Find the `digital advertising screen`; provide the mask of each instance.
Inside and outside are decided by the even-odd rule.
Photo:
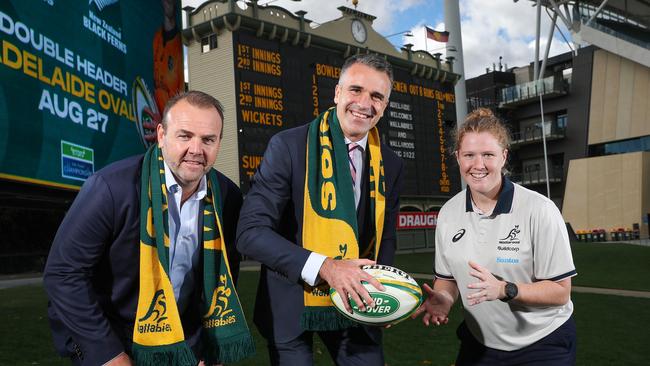
[[[149,0],[143,1],[107,0],[64,1],[58,0],[7,0],[0,3],[0,178],[49,186],[76,189],[95,171],[114,161],[143,152],[148,144],[147,135],[153,135],[152,125],[157,121],[168,98],[184,88],[180,14],[180,0]]]

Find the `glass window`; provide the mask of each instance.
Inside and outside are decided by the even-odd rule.
[[[203,38],[202,37],[201,44],[202,53],[204,53],[208,52],[213,49],[217,48],[217,36],[216,34],[212,34],[208,36]]]
[[[568,119],[568,115],[565,113],[561,114],[560,113],[557,117],[557,127],[560,129],[565,129],[567,126]]]
[[[608,143],[590,146],[590,156],[597,156],[644,151],[650,151],[650,136],[644,136],[644,137]]]

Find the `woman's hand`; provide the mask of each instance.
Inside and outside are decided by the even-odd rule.
[[[468,261],[471,268],[470,275],[478,279],[480,281],[468,285],[468,289],[476,289],[476,291],[467,296],[469,306],[470,305],[475,305],[485,301],[493,301],[505,297],[505,282],[498,279],[487,269],[472,261]]]
[[[422,319],[423,323],[427,326],[431,324],[437,325],[446,324],[448,323],[448,314],[454,302],[453,296],[445,291],[435,290],[431,288],[428,284],[424,284],[423,289],[427,295],[427,299],[423,303],[411,316],[413,319],[417,318],[420,314],[425,313]]]

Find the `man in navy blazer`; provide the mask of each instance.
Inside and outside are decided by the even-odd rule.
[[[303,286],[306,282],[311,286],[323,280],[340,293],[349,293],[358,305],[360,297],[369,305],[373,300],[361,284],[362,280],[381,285],[360,269],[361,265],[372,263],[369,259],[335,260],[303,248],[302,233],[307,135],[309,124],[277,133],[270,141],[243,205],[237,231],[237,247],[241,253],[261,262],[262,266],[256,301],[254,321],[262,334],[267,340],[272,365],[309,365],[313,363],[312,341],[313,333],[318,333],[337,365],[384,365],[381,341],[381,329],[374,327],[353,327],[340,331],[305,332],[299,321],[304,308]],[[348,59],[342,67],[338,84],[335,91],[336,114],[347,143],[352,142],[366,145],[369,131],[375,126],[387,106],[392,86],[392,69],[386,60],[376,55],[359,55]],[[396,236],[395,226],[398,209],[403,161],[383,143],[381,149],[385,173],[386,212],[382,239],[377,261],[382,264],[393,264]],[[360,248],[368,247],[374,238],[374,225],[371,218],[369,184],[369,155],[364,152],[360,158],[363,165],[357,209]]]
[[[44,284],[50,300],[48,310],[55,346],[62,356],[70,357],[75,365],[132,365],[130,356],[138,297],[140,262],[140,190],[143,156],[135,156],[109,165],[88,178],[65,217],[53,242],[44,273]],[[193,217],[196,223],[202,223],[202,213],[199,194],[205,185],[205,176],[215,162],[221,139],[223,122],[223,108],[217,100],[203,92],[191,91],[179,95],[169,101],[158,129],[158,142],[162,149],[166,170],[166,183],[169,191],[177,183],[176,193],[167,193],[170,197],[177,195],[181,217]],[[202,250],[196,247],[183,259],[177,260],[178,268],[187,267],[180,279],[170,278],[174,287],[180,286],[179,311],[186,341],[199,359],[201,355],[200,342],[202,306]],[[223,230],[233,277],[238,273],[240,257],[234,248],[236,225],[242,201],[240,189],[221,173],[217,172],[222,200]],[[187,246],[189,236],[193,235],[192,244],[201,243],[202,231],[178,227],[178,239],[170,238],[170,251],[175,250],[179,259],[181,249],[175,247],[177,242]]]

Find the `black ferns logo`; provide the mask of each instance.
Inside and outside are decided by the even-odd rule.
[[[499,240],[500,245],[501,244],[520,244],[520,239],[516,236],[522,231],[520,230],[519,229],[519,225],[515,225],[510,231],[507,236]]]
[[[93,3],[97,6],[97,8],[101,11],[106,7],[113,4],[117,3],[120,0],[89,0],[89,5]]]
[[[166,314],[167,309],[166,304],[166,298],[163,290],[161,289],[154,294],[152,301],[148,310],[146,314],[142,318],[138,319],[139,322],[143,322],[149,320],[153,322],[159,323],[167,319]]]

